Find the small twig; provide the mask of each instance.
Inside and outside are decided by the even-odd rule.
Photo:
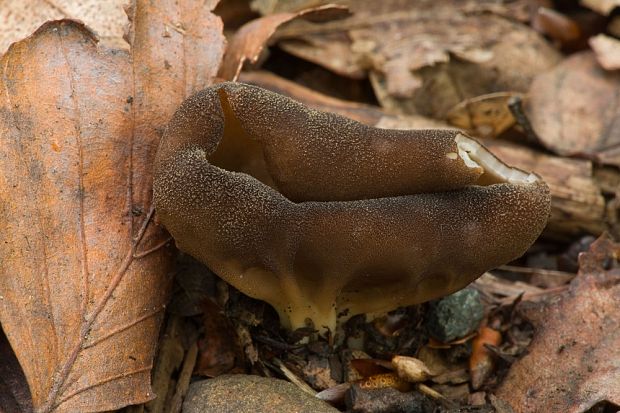
[[[448,399],[443,395],[435,390],[423,384],[418,384],[417,387],[420,392],[442,403],[446,407],[450,409],[455,409],[459,406],[456,403]]]
[[[274,364],[282,373],[282,374],[294,384],[298,386],[304,392],[313,396],[316,396],[317,392],[313,389],[305,382],[292,372],[283,362],[276,358],[273,359]]]
[[[523,102],[520,96],[517,95],[512,97],[508,101],[507,106],[515,119],[518,125],[522,127],[526,135],[526,139],[531,143],[540,144],[540,140],[538,136],[534,130],[532,125],[523,108]]]
[[[566,291],[570,288],[567,284],[562,286],[546,289],[542,291],[534,293],[527,293],[522,295],[521,298],[522,301],[526,301],[545,296],[546,295],[558,294]],[[502,305],[512,305],[515,298],[514,296],[508,296],[501,300]]]
[[[524,267],[518,266],[503,265],[497,268],[498,270],[507,271],[526,274],[535,274],[561,277],[574,278],[576,274],[568,272],[561,271],[555,270],[550,270],[539,268]]]
[[[142,258],[158,250],[163,247],[170,242],[173,238],[169,235],[168,237],[159,243],[152,247],[144,251],[134,253],[133,257],[136,259]]]
[[[296,350],[304,347],[304,344],[298,344],[294,345],[286,343],[281,342],[268,337],[259,335],[252,337],[257,341],[270,346],[277,349],[285,351]]]
[[[187,352],[186,356],[183,363],[181,372],[180,372],[175,392],[171,404],[170,413],[179,413],[181,410],[183,400],[188,390],[192,374],[197,360],[198,348],[197,342],[194,342]]]

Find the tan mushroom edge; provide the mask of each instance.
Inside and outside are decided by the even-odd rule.
[[[155,161],[154,196],[159,219],[173,235],[179,248],[205,263],[219,276],[249,296],[266,301],[278,311],[283,327],[293,329],[311,324],[316,328],[334,331],[338,322],[360,313],[387,311],[444,296],[464,287],[486,271],[521,256],[541,233],[549,217],[550,199],[548,187],[538,176],[507,166],[476,141],[455,130],[388,130],[369,127],[338,115],[316,111],[283,96],[259,88],[238,83],[225,83],[203,90],[185,101],[170,121]]]

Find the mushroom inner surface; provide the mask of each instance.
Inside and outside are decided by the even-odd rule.
[[[274,189],[279,190],[269,170],[262,144],[245,131],[234,113],[228,100],[228,95],[224,89],[219,89],[218,93],[224,117],[224,133],[215,151],[209,158],[209,162],[214,165],[226,170],[245,173]],[[449,159],[461,158],[468,168],[481,168],[483,172],[474,184],[484,186],[501,183],[520,184],[527,184],[535,182],[539,179],[535,174],[525,172],[519,169],[507,166],[479,143],[461,134],[457,134],[455,138],[458,153],[451,152],[446,155]]]
[[[218,93],[224,116],[224,134],[219,142],[215,151],[209,158],[210,163],[225,170],[245,173],[257,179],[261,182],[270,187],[277,189],[272,177],[268,170],[261,143],[246,133],[241,124],[235,115],[228,100],[225,90],[219,88]]]
[[[499,183],[526,184],[535,182],[539,179],[534,173],[527,173],[519,169],[510,167],[502,162],[479,143],[459,133],[455,138],[458,150],[458,155],[462,158],[466,165],[472,168],[481,167],[484,171],[475,184],[485,186]]]

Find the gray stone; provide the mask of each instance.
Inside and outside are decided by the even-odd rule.
[[[478,291],[472,288],[467,288],[445,297],[430,306],[431,307],[426,325],[430,335],[442,342],[449,342],[467,335],[477,329],[483,317],[484,309]]]
[[[183,404],[183,413],[245,413],[249,412],[256,413],[288,412],[295,413],[338,413],[339,411],[323,401],[304,392],[292,383],[282,380],[250,375],[223,375],[215,378],[192,383]]]
[[[425,396],[415,391],[407,392],[402,392],[392,387],[373,389],[363,389],[357,384],[353,384],[345,396],[345,400],[348,410],[353,413],[432,413],[436,411],[436,405],[429,399]]]

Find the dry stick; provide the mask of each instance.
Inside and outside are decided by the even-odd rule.
[[[528,274],[534,274],[554,276],[563,277],[567,277],[574,278],[576,274],[562,271],[537,268],[524,267],[507,265],[503,265],[497,268],[498,270],[514,272]]]
[[[158,250],[163,247],[167,244],[173,239],[172,236],[169,236],[161,242],[150,248],[144,251],[138,252],[135,253],[133,257],[136,258],[142,258]]]
[[[546,295],[558,294],[566,291],[570,288],[567,284],[562,286],[546,289],[540,292],[523,294],[521,296],[522,301],[530,300],[534,298],[542,297]],[[515,298],[514,296],[509,296],[504,298],[499,301],[502,305],[511,305]]]
[[[418,384],[417,387],[420,392],[442,403],[446,407],[450,409],[454,409],[458,407],[457,404],[450,400],[440,393],[424,384]]]
[[[171,406],[170,413],[179,413],[181,410],[183,400],[187,393],[189,386],[193,370],[197,360],[198,348],[197,342],[194,342],[187,352],[178,380],[175,393],[171,402]]]
[[[301,379],[295,375],[292,371],[285,366],[283,362],[276,358],[273,359],[274,364],[278,367],[284,376],[289,379],[292,383],[296,385],[303,391],[313,396],[316,396],[317,392]]]
[[[516,121],[518,125],[522,127],[526,135],[526,139],[531,143],[538,144],[541,142],[523,108],[523,99],[519,96],[514,96],[509,99],[507,104],[509,109]]]
[[[109,299],[119,284],[134,259],[134,255],[138,245],[142,239],[151,220],[154,213],[154,207],[152,203],[149,211],[137,234],[132,240],[131,246],[127,254],[121,263],[120,267],[108,287],[102,298],[100,299],[91,315],[85,317],[80,333],[79,339],[62,368],[54,377],[53,384],[47,399],[38,411],[41,413],[49,413],[57,407],[56,399],[61,390],[64,390],[65,381],[84,345],[84,342],[94,322],[107,303]]]

